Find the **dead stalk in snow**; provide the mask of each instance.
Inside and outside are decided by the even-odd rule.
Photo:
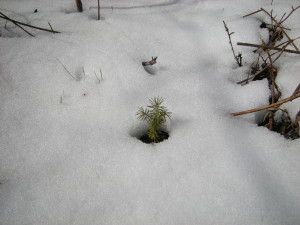
[[[237,42],[237,45],[244,46],[253,47],[266,49],[275,50],[287,52],[289,53],[300,54],[300,51],[295,50],[285,49],[277,47],[271,46],[263,45],[248,43],[241,42]],[[297,39],[299,38],[300,38],[299,36]],[[296,40],[296,39],[292,39],[295,40]]]
[[[100,20],[100,0],[98,0],[98,20]]]
[[[142,63],[143,67],[144,66],[154,65],[155,64],[158,57],[152,57],[152,60],[151,61],[143,62]]]
[[[51,27],[51,30],[49,29],[39,27],[23,23],[12,19],[7,16],[1,12],[0,13],[0,18],[4,19],[13,23],[21,29],[31,36],[35,37],[33,36],[35,35],[33,35],[23,28],[22,26],[30,27],[31,28],[40,30],[49,32],[54,33],[61,33],[58,31],[53,30],[49,22],[49,26]]]
[[[242,55],[240,52],[237,56],[236,54],[233,47],[231,39],[231,35],[235,33],[233,32],[230,33],[228,28],[224,20],[223,22],[224,26],[226,31],[228,35],[229,41],[229,43],[231,47],[234,58],[239,67],[242,67]]]
[[[276,102],[276,103],[261,107],[249,110],[233,113],[231,113],[231,115],[236,116],[247,114],[263,110],[268,109],[277,108],[281,105],[287,102],[292,101],[295,99],[300,97],[300,93],[295,94],[297,95],[293,95],[280,101]]]
[[[81,0],[75,0],[78,13],[79,12],[83,12],[83,9]]]

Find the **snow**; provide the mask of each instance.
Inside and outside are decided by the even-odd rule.
[[[0,72],[0,184],[0,225],[50,224],[157,225],[177,224],[230,225],[250,224],[271,225],[300,225],[300,161],[299,140],[287,140],[278,134],[256,125],[258,113],[233,118],[230,113],[258,107],[268,104],[267,82],[263,80],[240,86],[235,83],[245,78],[249,65],[255,56],[251,48],[235,46],[237,52],[242,52],[246,66],[239,68],[235,65],[222,20],[226,21],[230,31],[234,31],[233,42],[239,41],[257,43],[265,34],[258,28],[265,15],[259,14],[243,19],[242,16],[263,7],[281,15],[300,3],[296,0],[281,1],[275,0],[270,6],[271,1],[197,0],[102,0],[101,20],[97,21],[96,1],[83,0],[84,13],[77,13],[74,1],[12,0],[1,0],[0,11],[13,19],[38,26],[47,27],[49,21],[54,29],[63,32],[59,35],[27,28],[36,38],[31,37],[11,23],[0,20],[0,45],[1,49]],[[165,99],[164,104],[173,114],[166,126],[171,138],[158,144],[148,145],[136,139],[147,127],[135,117],[138,107],[147,105],[149,98],[160,96]],[[286,54],[275,64],[280,67],[277,80],[285,98],[291,95],[299,83],[299,55]],[[292,38],[300,35],[299,21],[300,12],[296,11],[287,22]],[[284,105],[294,119],[299,109],[299,99]],[[146,71],[141,62],[151,60],[151,56],[158,56],[157,63]],[[74,77],[67,74],[63,64]]]

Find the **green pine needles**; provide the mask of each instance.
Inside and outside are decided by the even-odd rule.
[[[170,120],[171,111],[170,113],[167,108],[161,105],[163,103],[164,99],[160,97],[155,97],[149,100],[150,105],[145,109],[141,107],[138,108],[137,117],[138,119],[147,123],[148,125],[148,129],[149,129],[147,134],[151,141],[154,142],[158,142],[158,140],[162,125],[166,122],[166,120],[167,116]]]

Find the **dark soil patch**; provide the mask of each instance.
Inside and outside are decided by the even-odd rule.
[[[297,122],[293,122],[290,117],[287,111],[283,110],[276,111],[278,112],[267,111],[262,121],[258,123],[258,126],[263,126],[267,128],[272,131],[276,132],[282,135],[287,139],[291,139],[292,140],[300,138],[299,133],[299,125]]]
[[[142,135],[143,136],[140,136],[139,140],[140,140],[145,143],[149,144],[154,143],[158,143],[168,139],[169,137],[169,136],[168,132],[164,131],[161,131],[157,134],[159,134],[159,136],[155,142],[154,142],[148,137],[147,133]]]

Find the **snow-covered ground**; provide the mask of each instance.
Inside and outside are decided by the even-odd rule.
[[[267,34],[258,27],[267,17],[261,13],[243,19],[242,16],[263,7],[274,12],[279,18],[293,6],[300,5],[298,0],[274,0],[272,5],[270,0],[101,0],[101,20],[97,21],[97,1],[83,0],[84,13],[77,13],[74,0],[0,0],[0,11],[13,19],[41,27],[48,27],[48,22],[62,34],[54,34],[26,28],[37,37],[31,37],[13,24],[0,19],[0,225],[11,225],[168,225],[300,225],[300,140],[287,140],[282,136],[257,125],[257,113],[233,118],[230,113],[267,105],[269,93],[266,80],[258,81],[242,86],[235,84],[247,76],[249,65],[256,56],[251,48],[236,46],[236,51],[243,53],[245,66],[239,69],[235,64],[222,21],[225,20],[230,30],[236,32],[232,37],[234,44],[238,41],[256,43]],[[146,130],[146,125],[136,119],[137,107],[148,105],[149,98],[160,96],[165,99],[164,104],[172,113],[172,119],[165,125],[171,137],[163,142],[153,145],[144,144],[136,138]],[[283,98],[290,96],[300,82],[299,71],[299,55],[285,54],[277,63],[279,70],[277,81],[283,92]],[[300,11],[296,11],[285,24],[292,29],[289,34],[294,38],[300,35]],[[299,99],[284,105],[294,119],[299,109]],[[157,63],[146,71],[141,62],[150,60],[152,56],[158,56]],[[67,73],[63,66],[67,68],[74,78]]]

